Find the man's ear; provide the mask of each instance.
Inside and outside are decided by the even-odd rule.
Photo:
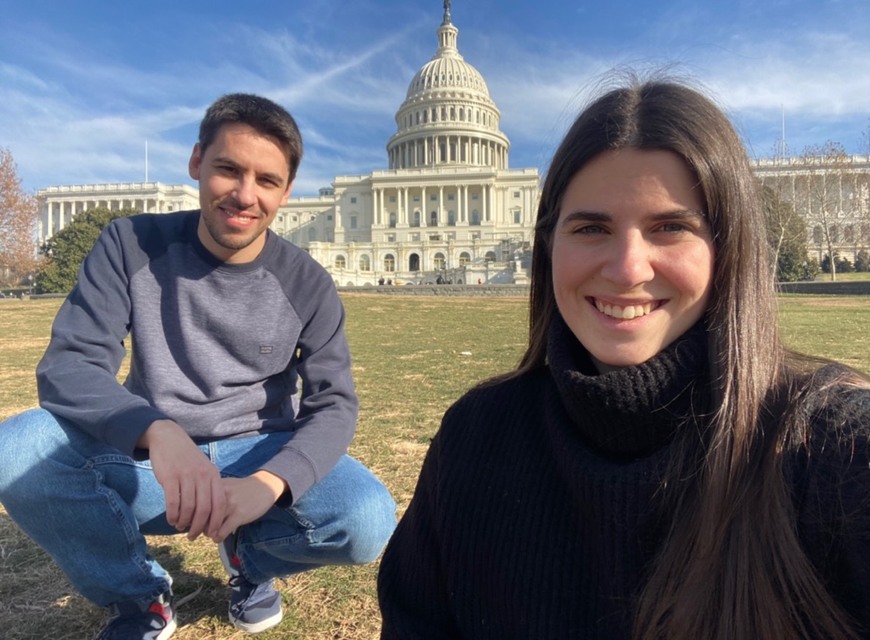
[[[197,142],[193,148],[189,162],[189,174],[191,178],[198,181],[200,178],[200,171],[202,159],[200,146]]]

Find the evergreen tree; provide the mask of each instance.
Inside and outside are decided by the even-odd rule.
[[[77,280],[79,267],[95,243],[101,232],[113,219],[138,213],[131,209],[115,210],[99,207],[82,213],[76,216],[71,223],[47,240],[41,250],[46,259],[36,276],[34,286],[34,293],[67,293],[73,288]]]

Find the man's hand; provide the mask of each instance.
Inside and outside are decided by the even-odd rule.
[[[218,543],[222,542],[226,537],[242,525],[250,523],[264,515],[275,503],[287,488],[286,481],[266,470],[259,470],[250,476],[243,478],[226,478],[222,480],[226,501],[226,508],[223,522],[216,524],[213,519],[206,535]]]
[[[137,444],[140,448],[148,449],[155,477],[164,490],[166,506],[166,516],[168,523],[180,531],[187,531],[188,539],[193,540],[206,531],[217,531],[224,521],[227,503],[219,472],[212,462],[200,451],[192,440],[177,423],[169,420],[158,420],[153,422],[140,438]]]

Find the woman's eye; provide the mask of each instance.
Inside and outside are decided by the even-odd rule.
[[[686,231],[687,227],[685,224],[676,222],[672,222],[668,223],[661,224],[661,230],[668,232],[677,232]]]
[[[573,233],[578,234],[593,234],[602,233],[605,231],[604,228],[598,225],[587,225],[578,227],[573,230]]]

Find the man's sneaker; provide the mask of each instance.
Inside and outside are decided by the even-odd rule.
[[[273,627],[281,622],[283,615],[281,604],[281,595],[275,589],[271,580],[261,584],[250,583],[241,573],[240,560],[236,552],[236,535],[232,534],[219,545],[219,551],[222,562],[229,576],[230,596],[228,615],[231,622],[236,628],[249,633],[258,633]]]
[[[135,603],[125,603],[110,607],[113,615],[97,636],[96,640],[168,640],[174,633],[176,629],[175,613],[171,601],[171,594],[167,593],[163,595],[146,607],[141,606]]]

